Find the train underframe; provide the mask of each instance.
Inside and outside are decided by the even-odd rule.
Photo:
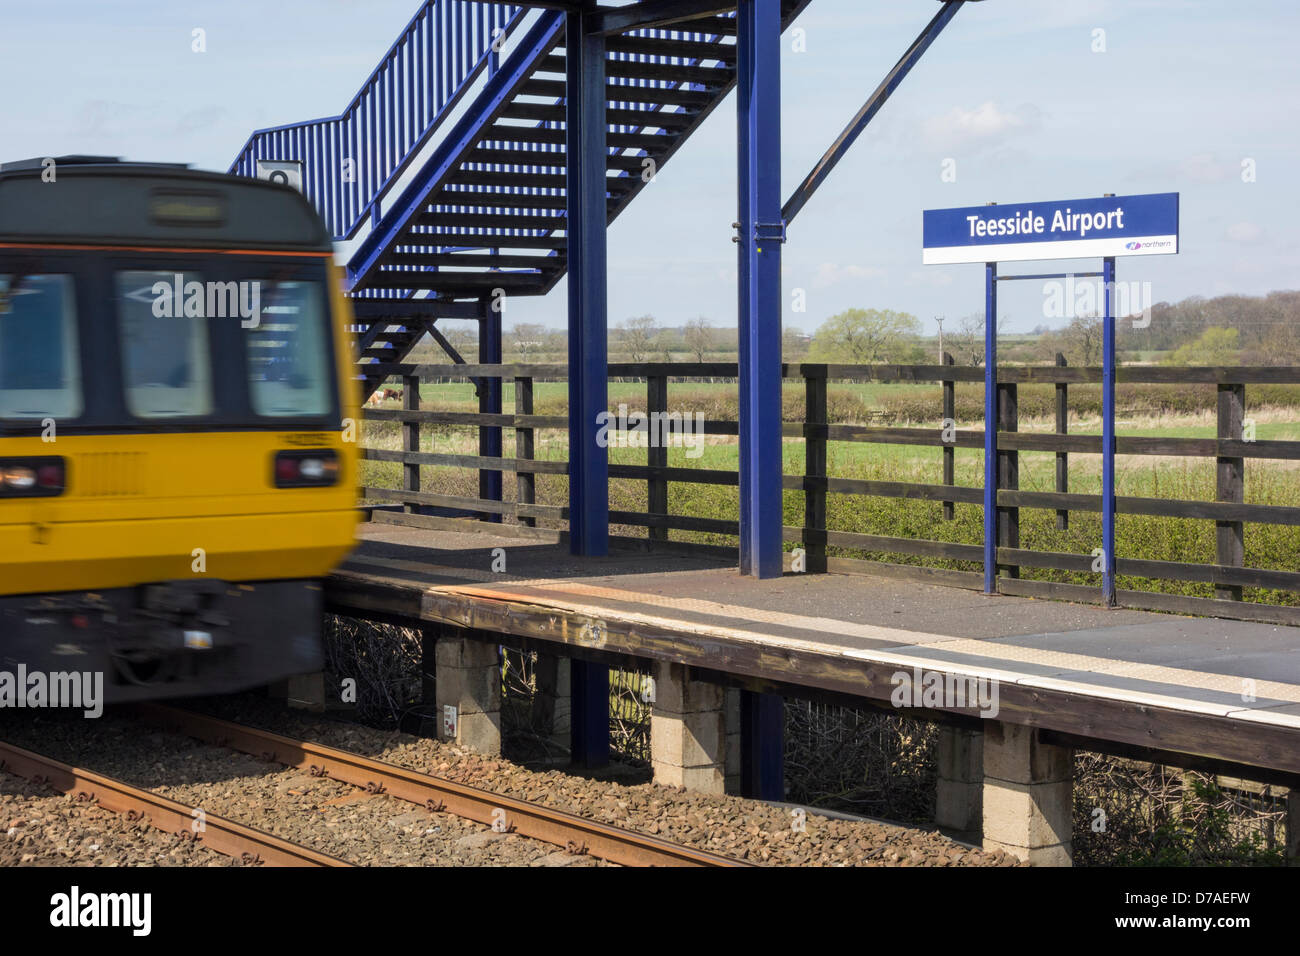
[[[0,597],[0,680],[9,675],[102,674],[103,704],[233,692],[322,669],[322,582],[315,579],[238,582],[205,579],[161,582],[98,591]]]

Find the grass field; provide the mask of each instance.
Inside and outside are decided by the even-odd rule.
[[[982,543],[982,508],[958,503],[953,521],[943,520],[941,503],[857,495],[830,495],[827,525],[834,530],[972,544]],[[1119,515],[1116,526],[1118,556],[1156,560],[1214,563],[1215,529],[1213,521]],[[834,477],[937,484],[942,482],[942,448],[830,441],[827,472]],[[1189,500],[1215,499],[1215,460],[1148,456],[1118,456],[1116,463],[1118,495]],[[940,427],[936,388],[924,385],[862,383],[832,388],[832,420],[853,422],[862,408],[929,405],[934,414],[907,425]],[[1072,512],[1068,530],[1057,530],[1054,511],[1021,509],[1021,548],[1088,555],[1101,544],[1100,515]],[[1147,414],[1141,402],[1118,408],[1117,434],[1158,437],[1215,437],[1214,415],[1193,400],[1190,412]],[[1300,528],[1252,523],[1245,531],[1245,566],[1289,570],[1300,568]],[[1245,494],[1248,503],[1300,506],[1300,473],[1294,463],[1247,460]],[[737,488],[673,482],[669,486],[669,511],[674,514],[735,520],[739,514]],[[670,407],[685,412],[701,411],[709,418],[734,419],[735,385],[682,384],[670,388]],[[1247,407],[1259,439],[1300,440],[1300,406]],[[710,438],[700,457],[690,459],[680,447],[667,450],[670,466],[735,471],[738,457],[735,438]],[[478,437],[470,426],[425,426],[420,450],[454,454],[476,454]],[[424,468],[423,490],[470,497],[477,495],[477,472],[469,468]],[[471,383],[427,385],[421,389],[422,407],[461,411],[478,410]],[[1020,453],[1020,488],[1033,491],[1055,491],[1055,455],[1049,452]],[[1069,492],[1099,494],[1100,455],[1071,454],[1069,465]],[[612,510],[645,510],[648,495],[643,481],[613,480],[609,495]],[[1119,587],[1212,597],[1212,585],[1120,577]],[[983,459],[979,449],[955,450],[956,485],[982,488]],[[831,551],[850,557],[975,571],[979,565],[887,553]],[[537,383],[534,396],[537,414],[564,414],[565,383]],[[400,487],[400,464],[365,462],[362,482],[371,487]],[[567,459],[567,434],[550,430],[536,433],[536,458],[553,460]],[[540,474],[536,483],[539,504],[567,505],[567,478]],[[367,422],[364,441],[368,447],[395,449],[401,446],[396,423]],[[632,410],[645,409],[643,383],[610,383],[610,405],[626,402]],[[1022,577],[1099,585],[1099,575],[1024,568]],[[784,473],[801,475],[805,465],[803,440],[783,442]],[[804,523],[803,493],[785,492],[783,521],[790,526]],[[1245,600],[1300,605],[1296,592],[1247,589]],[[1084,410],[1069,423],[1072,434],[1100,434],[1100,419],[1088,411]],[[609,448],[611,463],[645,464],[644,449]],[[735,546],[732,537],[673,531],[672,539]],[[786,383],[782,394],[788,410],[802,411],[802,383]],[[1021,431],[1050,431],[1054,426],[1045,417],[1022,419]],[[504,475],[505,498],[514,499],[514,475]],[[503,409],[513,411],[513,387],[505,387]],[[504,429],[505,455],[513,454],[513,432]],[[982,423],[958,417],[958,428],[980,427]],[[644,529],[622,528],[617,533],[644,536]]]
[[[467,382],[453,383],[425,384],[421,386],[421,399],[426,407],[448,410],[470,411],[478,409],[474,383]],[[714,406],[729,399],[734,402],[736,386],[731,384],[670,383],[670,401]],[[908,383],[845,383],[834,387],[834,391],[849,396],[868,405],[881,405],[889,396],[915,394],[918,386]],[[550,414],[555,412],[546,409],[563,408],[567,401],[567,382],[537,382],[534,386],[534,404],[540,413]],[[610,382],[608,389],[611,405],[622,402],[644,406],[646,399],[646,385],[642,382]],[[513,381],[503,383],[503,407],[508,411],[513,410],[515,401]],[[802,398],[803,385],[798,382],[784,382],[783,397]]]

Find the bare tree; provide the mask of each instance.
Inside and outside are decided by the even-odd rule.
[[[440,320],[435,327],[441,336],[456,354],[471,361],[475,360],[477,340],[476,332],[473,326],[449,320]],[[441,344],[433,339],[433,335],[426,335],[407,360],[416,364],[452,364],[454,360]]]
[[[704,363],[706,354],[711,350],[713,343],[712,330],[705,316],[698,316],[687,323],[684,329],[683,337],[687,347],[694,355],[697,362]]]
[[[510,331],[507,339],[510,349],[520,360],[525,362],[545,349],[550,334],[548,329],[543,325],[535,323],[517,323]]]
[[[944,339],[957,364],[977,367],[983,365],[985,354],[985,317],[983,313],[972,313],[963,317],[958,321],[956,329]],[[1003,329],[1008,319],[1008,315],[1000,315],[997,320],[999,333]]]
[[[477,349],[478,337],[476,328],[461,325],[455,325],[444,328],[442,324],[438,324],[446,339],[460,355],[472,358]]]
[[[1066,347],[1064,351],[1072,364],[1087,366],[1100,365],[1102,359],[1103,327],[1101,318],[1095,315],[1075,316],[1061,332],[1062,339]]]
[[[622,343],[632,362],[637,363],[645,361],[652,349],[659,332],[655,318],[649,314],[627,320],[618,327],[621,332]]]
[[[973,313],[962,317],[948,337],[948,346],[956,362],[963,365],[978,366],[983,365],[985,348],[984,338],[985,316],[980,313]]]

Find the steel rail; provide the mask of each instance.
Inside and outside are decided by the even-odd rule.
[[[300,846],[270,834],[178,802],[111,777],[73,766],[5,742],[0,742],[0,769],[49,785],[66,793],[76,793],[78,799],[95,802],[106,809],[127,814],[129,819],[143,819],[154,828],[193,840],[225,855],[274,866],[349,867],[353,864]],[[203,823],[195,830],[196,819]]]
[[[753,866],[747,862],[684,846],[659,838],[587,819],[577,815],[501,795],[342,750],[163,705],[141,703],[134,710],[144,718],[196,738],[306,770],[317,776],[328,777],[426,807],[566,848],[574,854],[585,854],[630,867],[657,865],[723,867]]]

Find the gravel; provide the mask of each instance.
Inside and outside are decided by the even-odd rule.
[[[345,784],[156,729],[110,712],[95,722],[61,715],[0,714],[0,736],[21,746],[141,785],[176,800],[361,865],[478,866],[585,866],[606,864],[518,834],[493,832],[489,827]],[[629,769],[617,765],[595,775],[525,767],[502,758],[480,755],[437,741],[285,709],[281,703],[249,695],[204,701],[196,706],[219,717],[344,749],[497,793],[522,799],[705,850],[765,865],[1006,866],[1016,862],[1000,853],[988,854],[927,830],[874,821],[833,819],[732,796],[712,796],[654,784],[619,782]],[[159,831],[4,774],[0,776],[0,822],[16,822],[0,840],[0,864],[173,865],[229,865],[235,861]]]
[[[5,772],[0,773],[0,824],[5,830],[0,836],[0,866],[113,866],[136,865],[176,866],[239,866],[240,862],[173,835],[155,829],[143,822],[128,822],[124,816],[86,803],[77,803],[72,796],[52,793],[47,786],[35,786],[25,779]]]
[[[502,758],[479,755],[442,742],[285,709],[281,704],[250,695],[201,702],[201,709],[224,718],[351,751],[497,793],[535,802],[596,820],[751,862],[773,865],[948,866],[1011,866],[1019,862],[1001,853],[988,853],[950,839],[937,832],[880,821],[829,819],[810,810],[800,819],[795,810],[733,796],[713,796],[650,783],[629,784],[612,778],[627,776],[627,769],[616,765],[601,774],[583,777],[572,771],[530,769]]]
[[[248,825],[326,854],[360,865],[479,866],[586,866],[606,864],[589,857],[572,855],[554,845],[508,833],[496,833],[488,827],[349,785],[174,734],[157,731],[134,720],[109,714],[93,722],[61,715],[0,721],[0,736],[20,746],[124,780],[200,810]],[[97,835],[101,818],[127,829],[143,826],[61,796],[42,798],[51,805],[41,816],[57,817],[59,841],[21,852],[14,862],[35,864],[43,860],[58,862],[59,847],[71,844],[90,846],[95,837],[86,834],[87,813],[94,813]],[[146,827],[138,832],[145,845],[125,848],[113,864],[174,863],[168,852],[188,842]],[[9,776],[14,787],[31,787],[26,781]],[[20,849],[0,841],[7,854]],[[153,843],[168,851],[153,852]]]

